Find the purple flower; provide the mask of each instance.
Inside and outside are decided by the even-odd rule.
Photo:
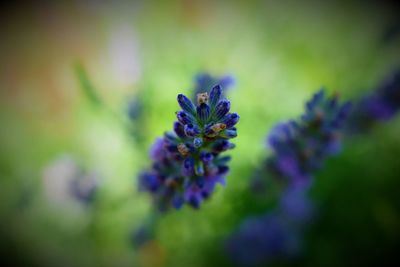
[[[178,102],[182,110],[177,112],[177,121],[173,125],[174,132],[167,132],[162,139],[157,139],[150,151],[151,158],[153,162],[152,168],[139,174],[139,189],[149,192],[159,210],[164,211],[172,207],[179,209],[182,205],[187,204],[197,209],[213,193],[216,183],[224,184],[229,170],[227,163],[230,159],[219,154],[235,146],[227,140],[236,137],[237,133],[235,126],[240,118],[236,113],[229,113],[229,105],[225,106],[226,101],[220,99],[222,93],[220,85],[216,85],[211,90],[209,97],[207,93],[201,93],[198,97],[197,105],[195,105],[183,94],[178,95]],[[218,116],[214,116],[221,106],[224,106],[224,111],[220,112]]]
[[[158,160],[162,159],[164,151],[164,140],[161,138],[157,138],[156,140],[150,149],[150,155],[151,159],[155,161]]]
[[[298,254],[301,249],[298,236],[298,231],[286,220],[279,214],[275,213],[272,213],[258,217],[252,217],[247,219],[240,225],[238,230],[226,241],[226,250],[231,260],[240,266],[263,266],[274,260],[281,258],[293,257]]]
[[[270,170],[279,176],[288,179],[290,182],[301,183],[308,180],[314,175],[315,171],[321,168],[326,157],[337,154],[340,150],[340,140],[342,129],[350,111],[351,106],[349,102],[340,105],[336,96],[329,98],[325,97],[324,91],[320,89],[305,106],[306,110],[299,120],[282,123],[275,126],[268,137],[268,142],[273,151],[273,155],[267,160],[267,164]]]
[[[263,168],[259,169],[253,183],[256,189],[265,188],[265,180],[270,177],[278,177],[285,180],[286,188],[284,188],[279,197],[277,206],[271,211],[266,213],[262,216],[244,220],[227,241],[227,252],[231,259],[241,266],[263,266],[275,260],[291,258],[299,254],[302,248],[302,238],[304,229],[311,220],[314,213],[314,207],[307,194],[312,183],[312,179],[316,171],[320,169],[328,156],[337,154],[340,150],[340,137],[351,107],[350,103],[340,104],[336,96],[328,98],[323,90],[319,90],[305,105],[305,111],[299,119],[277,124],[269,134],[267,141],[272,150],[272,155],[268,158]]]
[[[284,217],[287,218],[293,222],[302,223],[309,222],[313,215],[314,211],[314,206],[312,202],[307,195],[309,186],[304,184],[299,186],[290,186],[286,188],[280,197],[279,209]]]
[[[226,242],[226,248],[229,258],[235,262],[238,266],[263,266],[273,261],[281,259],[289,259],[299,255],[301,253],[303,244],[302,239],[304,228],[310,223],[314,213],[314,207],[307,194],[310,185],[291,185],[281,194],[278,205],[274,210],[267,212],[261,216],[248,218],[243,221],[235,232],[230,236]]]
[[[372,117],[379,120],[385,120],[389,119],[394,115],[396,111],[395,108],[388,104],[384,99],[377,96],[370,96],[363,101],[363,104],[366,112]]]
[[[397,70],[392,74],[374,91],[368,95],[362,98],[357,102],[351,115],[347,126],[349,131],[353,133],[358,133],[367,130],[373,125],[379,122],[386,121],[394,117],[400,109],[400,70]]]

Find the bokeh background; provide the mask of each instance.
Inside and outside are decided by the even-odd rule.
[[[383,78],[400,64],[400,25],[398,6],[370,1],[337,2],[297,1],[202,1],[192,0],[170,1],[88,1],[79,1],[1,4],[0,79],[0,256],[12,266],[173,266],[178,267],[235,266],[224,253],[223,241],[245,216],[262,212],[262,205],[246,206],[252,172],[269,153],[264,139],[274,123],[301,115],[305,100],[322,85],[330,92],[339,92],[343,99],[352,100],[374,89]],[[342,154],[329,160],[323,170],[319,172],[311,193],[318,208],[318,216],[305,234],[304,253],[295,260],[277,265],[306,266],[329,266],[378,265],[398,260],[397,253],[400,246],[400,120],[396,118],[363,134],[347,140]],[[187,207],[161,217],[157,223],[154,240],[142,247],[132,246],[132,232],[144,223],[153,209],[149,195],[137,191],[136,175],[150,164],[148,150],[154,139],[171,129],[178,107],[175,96],[179,93],[190,94],[194,85],[193,76],[204,71],[217,75],[233,74],[237,84],[228,94],[233,110],[241,116],[234,150],[228,152],[233,158],[226,188],[218,187],[214,196],[197,211]],[[97,188],[94,196],[72,195],[68,188],[71,178],[85,176],[84,189]]]

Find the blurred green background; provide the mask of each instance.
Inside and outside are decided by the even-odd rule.
[[[388,28],[399,24],[397,7],[369,2],[232,1],[228,2],[195,0],[114,2],[89,0],[41,4],[3,4],[1,8],[0,80],[0,247],[5,259],[12,258],[14,265],[33,266],[170,266],[179,267],[228,266],[232,265],[223,253],[222,241],[244,217],[262,211],[248,205],[250,196],[248,184],[253,171],[269,152],[265,144],[265,137],[274,123],[301,115],[304,102],[316,90],[323,86],[330,92],[339,92],[344,99],[354,99],[373,88],[400,63],[400,37],[385,38]],[[395,259],[400,242],[400,145],[399,141],[400,123],[399,117],[362,135],[346,141],[345,150],[339,157],[330,159],[318,175],[312,194],[319,209],[318,217],[307,233],[305,254],[292,264],[297,266],[331,266],[376,265]],[[235,89],[228,94],[233,110],[241,116],[234,150],[228,152],[233,158],[226,188],[218,187],[215,194],[198,211],[187,208],[163,216],[157,223],[155,240],[143,248],[133,248],[130,242],[131,232],[143,223],[152,209],[149,195],[137,192],[136,176],[140,170],[151,164],[147,152],[154,139],[171,129],[178,107],[175,96],[179,93],[190,94],[194,76],[202,70],[214,75],[233,74],[237,82]],[[84,205],[65,194],[64,180],[72,170],[92,175],[99,184],[93,204]],[[127,115],[128,101],[139,97],[143,103],[142,117],[131,122]],[[83,66],[96,95],[91,97],[79,81],[76,64]]]

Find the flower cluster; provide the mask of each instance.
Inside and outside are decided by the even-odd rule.
[[[271,132],[268,138],[269,143],[273,150],[273,154],[267,161],[266,168],[259,171],[257,175],[264,179],[268,177],[275,176],[286,179],[288,185],[280,195],[277,207],[271,212],[266,213],[262,216],[248,219],[243,222],[235,233],[227,240],[227,251],[231,259],[241,266],[259,266],[280,258],[289,258],[301,252],[303,230],[312,217],[313,213],[313,205],[307,194],[312,182],[313,175],[322,165],[327,156],[338,153],[341,146],[340,138],[351,108],[350,102],[339,104],[337,96],[326,98],[324,90],[319,90],[306,105],[306,110],[299,120],[278,124]]]
[[[287,222],[282,220],[274,214],[269,214],[258,217],[249,218],[245,220],[235,234],[229,240],[227,244],[227,250],[232,260],[239,266],[261,266],[261,264],[265,264],[272,258],[282,254],[287,251],[294,251],[296,243],[295,236],[290,233],[284,225]]]
[[[197,106],[185,96],[180,94],[177,99],[182,110],[176,113],[177,119],[173,126],[174,131],[165,133],[163,138],[157,139],[150,152],[153,164],[151,169],[140,174],[139,179],[139,188],[152,194],[156,206],[163,211],[171,207],[179,208],[185,203],[195,208],[199,208],[202,202],[212,194],[217,183],[224,184],[229,169],[226,163],[230,160],[230,156],[220,156],[221,153],[234,147],[228,140],[237,136],[237,131],[235,126],[239,119],[239,115],[235,113],[230,113],[230,101],[221,98],[222,88],[218,85],[213,87],[209,95],[205,93],[197,94]]]
[[[205,89],[211,88],[216,85],[220,85],[223,91],[222,94],[225,95],[226,90],[235,85],[235,80],[233,76],[229,75],[218,77],[213,76],[207,73],[199,73],[199,74],[195,76],[194,83],[195,81],[195,86],[193,90],[194,95],[194,99],[196,100],[197,94],[204,92]]]
[[[89,204],[93,202],[95,198],[95,196],[98,190],[98,178],[96,174],[94,173],[89,173],[85,175],[78,177],[72,181],[71,182],[70,187],[70,191],[71,195],[81,202],[87,204]]]
[[[231,259],[239,266],[263,266],[272,261],[280,259],[285,259],[297,256],[302,251],[302,234],[307,222],[309,222],[313,214],[313,204],[307,196],[305,188],[299,187],[290,187],[283,193],[278,207],[273,211],[258,217],[252,217],[244,220],[237,231],[229,238],[226,244],[226,249]]]
[[[351,114],[348,126],[349,130],[354,133],[364,131],[368,129],[376,123],[380,121],[386,121],[392,118],[400,109],[400,70],[397,70],[382,83],[375,91],[361,99],[356,105],[354,110]]]
[[[45,166],[43,173],[43,180],[46,194],[50,202],[56,204],[66,204],[75,201],[81,204],[88,205],[92,204],[98,191],[101,176],[94,170],[90,171],[86,170],[79,165],[75,157],[66,154],[60,156],[56,159]]]
[[[273,153],[272,157],[268,159],[267,164],[269,170],[279,177],[285,177],[291,183],[308,183],[314,172],[321,168],[322,164],[327,156],[337,154],[340,150],[340,144],[341,134],[343,127],[351,109],[350,101],[340,105],[337,96],[333,96],[329,98],[325,97],[324,90],[319,90],[306,105],[306,110],[299,120],[278,124],[272,131],[268,138],[269,145],[273,148]]]

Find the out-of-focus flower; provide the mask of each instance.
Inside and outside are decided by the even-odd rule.
[[[301,225],[301,224],[310,222],[314,214],[314,204],[311,200],[308,195],[309,186],[307,185],[295,186],[297,185],[290,185],[281,193],[279,201],[278,208],[282,217],[290,221],[294,224]]]
[[[226,249],[230,259],[240,266],[262,266],[269,262],[279,260],[287,260],[299,255],[303,247],[303,233],[308,223],[310,223],[314,214],[314,205],[307,195],[309,186],[307,185],[291,185],[281,193],[278,204],[274,210],[267,212],[261,216],[248,218],[243,221],[238,228],[229,238],[226,244]]]
[[[71,180],[71,182],[69,188],[70,193],[74,198],[83,203],[89,204],[90,203],[94,200],[96,192],[98,188],[98,174],[94,172],[89,172],[91,173],[85,173],[76,177],[75,179]]]
[[[241,224],[228,240],[227,245],[227,251],[231,259],[241,266],[262,266],[271,261],[288,259],[299,254],[302,249],[302,238],[304,229],[311,220],[314,213],[314,205],[307,195],[315,172],[320,169],[327,157],[339,153],[341,146],[341,134],[351,108],[350,102],[339,104],[337,96],[326,98],[323,90],[319,90],[305,106],[305,112],[299,119],[279,124],[273,128],[268,138],[269,143],[273,151],[272,156],[267,159],[267,164],[256,173],[256,177],[253,181],[253,187],[258,188],[265,186],[264,180],[274,177],[285,178],[286,186],[279,196],[278,203],[274,210],[262,216],[245,220]]]
[[[379,122],[386,121],[394,117],[396,113],[400,110],[400,68],[393,73],[374,91],[357,102],[353,111],[351,114],[348,125],[349,131],[353,133],[363,132]]]
[[[268,160],[268,168],[277,176],[287,178],[290,182],[299,183],[307,183],[316,171],[321,168],[324,161],[328,156],[336,154],[341,150],[341,139],[343,127],[347,117],[351,109],[351,104],[347,102],[343,104],[339,104],[337,96],[326,98],[323,90],[319,90],[306,105],[306,110],[299,120],[291,121],[278,124],[271,132],[268,138],[268,142],[273,151],[273,155]]]
[[[199,74],[195,76],[194,80],[195,86],[193,90],[193,95],[194,95],[193,99],[196,100],[198,94],[205,92],[216,85],[220,85],[220,86],[222,90],[222,95],[225,96],[227,90],[228,90],[234,86],[236,82],[234,77],[231,75],[226,75],[218,77],[204,72],[205,73],[199,73]]]
[[[267,168],[259,169],[252,185],[260,188],[259,184],[264,185],[263,178],[276,176],[285,178],[288,182],[286,187],[279,197],[278,204],[274,210],[266,215],[245,220],[234,234],[228,239],[227,248],[230,258],[242,266],[261,266],[277,259],[287,259],[301,251],[303,231],[315,213],[313,204],[307,196],[308,190],[312,183],[315,172],[320,169],[327,156],[338,154],[341,146],[340,137],[346,129],[353,133],[363,132],[376,123],[386,121],[392,118],[400,109],[400,71],[398,70],[379,86],[377,90],[361,99],[352,110],[349,103],[339,105],[337,97],[326,98],[323,91],[316,93],[310,101],[306,103],[306,111],[301,120],[280,124],[273,129],[268,139],[274,153],[268,160]],[[266,234],[271,232],[277,233],[274,237]],[[271,220],[277,223],[272,225]]]
[[[258,217],[247,218],[240,226],[233,236],[232,235],[226,244],[226,248],[231,260],[240,266],[263,266],[271,261],[276,260],[280,258],[285,259],[297,255],[300,251],[301,247],[298,229],[292,225],[290,221],[287,220],[279,214],[272,213]]]
[[[157,207],[163,211],[171,207],[179,208],[185,203],[195,208],[199,208],[202,202],[213,193],[216,184],[225,184],[225,177],[229,170],[227,163],[231,157],[219,155],[223,152],[234,147],[228,140],[237,136],[235,125],[239,120],[239,115],[235,113],[230,113],[230,101],[221,98],[222,88],[218,85],[212,88],[210,95],[203,93],[197,94],[197,106],[184,95],[178,95],[178,102],[182,110],[176,113],[178,119],[173,126],[174,132],[166,132],[163,139],[157,139],[150,152],[153,163],[151,170],[142,172],[139,177],[139,189],[150,192]]]
[[[84,172],[76,162],[73,157],[67,155],[63,155],[47,165],[44,169],[43,174],[43,180],[45,192],[49,202],[60,205],[69,203],[72,201],[76,201],[83,204],[88,204],[93,201],[98,187],[99,179],[99,175],[95,172]]]

